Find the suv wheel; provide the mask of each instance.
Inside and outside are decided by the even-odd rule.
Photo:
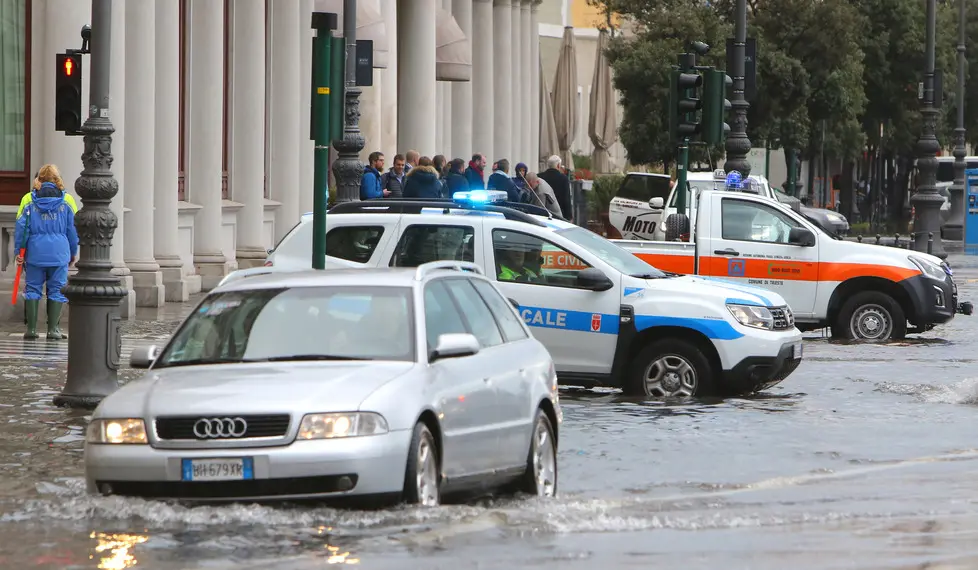
[[[697,346],[685,340],[663,339],[654,342],[647,346],[632,363],[628,393],[651,397],[685,397],[710,395],[714,392],[713,371],[708,359]]]
[[[864,291],[854,295],[843,305],[836,318],[832,332],[834,337],[853,340],[863,340],[873,342],[882,342],[894,339],[903,339],[906,335],[906,317],[902,307],[890,296],[880,291]]]

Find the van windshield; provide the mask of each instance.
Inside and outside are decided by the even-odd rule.
[[[554,232],[564,237],[610,265],[620,272],[633,277],[646,278],[655,278],[668,277],[666,273],[656,268],[624,249],[589,230],[579,227],[572,227]]]

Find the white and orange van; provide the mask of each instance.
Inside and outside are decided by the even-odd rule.
[[[690,242],[658,242],[638,240],[611,240],[653,266],[665,271],[707,277],[766,288],[785,298],[794,313],[797,327],[802,331],[830,327],[834,337],[877,341],[902,338],[909,333],[920,333],[951,320],[956,313],[971,314],[972,303],[960,303],[950,267],[938,257],[891,247],[850,242],[831,236],[785,205],[755,194],[708,189],[696,193],[690,229]]]

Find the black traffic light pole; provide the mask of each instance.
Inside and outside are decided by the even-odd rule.
[[[81,130],[83,61],[82,56],[90,53],[89,46],[91,35],[91,27],[86,25],[81,28],[82,45],[81,49],[68,49],[63,53],[56,54],[56,89],[55,112],[55,131],[64,132],[67,136],[78,136],[83,134]]]
[[[680,95],[677,107],[673,112],[678,113],[681,119],[678,125],[677,133],[679,137],[677,164],[677,199],[676,204],[677,214],[685,215],[687,207],[686,196],[690,136],[698,133],[698,127],[695,121],[695,113],[701,106],[701,102],[690,94],[695,95],[694,89],[701,84],[702,78],[698,73],[689,73],[695,71],[696,59],[695,53],[684,53],[679,55],[679,69],[675,80],[677,84],[675,89]]]

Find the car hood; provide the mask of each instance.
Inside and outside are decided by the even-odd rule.
[[[162,415],[184,415],[220,413],[291,413],[298,414],[315,412],[354,411],[375,390],[411,370],[415,364],[410,362],[357,361],[353,362],[310,362],[223,364],[165,368],[148,371],[145,376],[124,386],[103,400],[95,413],[95,417],[154,417]]]
[[[627,277],[623,289],[626,302],[634,298],[645,297],[644,289],[654,289],[657,293],[648,295],[648,300],[656,304],[661,297],[660,293],[673,293],[683,298],[704,300],[722,305],[729,303],[755,304],[770,307],[783,306],[787,304],[783,297],[773,291],[720,278],[697,276],[679,276],[670,278],[650,279],[643,279]]]

